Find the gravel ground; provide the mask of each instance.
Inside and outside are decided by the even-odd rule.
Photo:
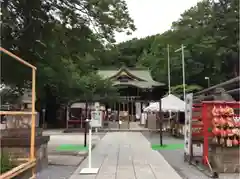
[[[185,162],[183,157],[184,153],[183,149],[178,149],[176,150],[161,150],[159,151],[168,162],[179,174],[183,179],[206,179],[210,178],[208,177],[204,174],[198,170],[193,166],[192,166]],[[143,135],[148,139],[151,144],[159,144],[160,142],[159,138],[159,134],[155,133],[144,132]],[[176,144],[183,143],[183,139],[179,139],[169,136],[165,134],[163,138],[163,144],[169,144],[174,143]],[[239,174],[223,174],[225,175],[220,175],[219,179],[238,179],[240,178]],[[201,149],[200,148],[196,148],[193,150],[197,152],[195,153],[201,153]]]

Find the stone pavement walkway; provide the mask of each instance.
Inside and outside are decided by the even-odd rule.
[[[182,179],[177,173],[166,161],[161,154],[151,149],[150,144],[146,138],[139,132],[110,132],[112,133],[107,133],[104,137],[98,144],[95,148],[92,153],[92,168],[99,168],[99,173],[96,175],[79,175],[81,169],[87,167],[88,163],[88,159],[84,160],[82,164],[78,168],[69,179],[164,179],[168,178],[175,179]]]

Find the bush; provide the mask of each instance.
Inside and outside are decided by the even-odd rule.
[[[10,170],[15,167],[15,166],[11,160],[10,159],[10,155],[7,153],[1,153],[0,160],[1,161],[0,164],[0,173],[3,173]]]

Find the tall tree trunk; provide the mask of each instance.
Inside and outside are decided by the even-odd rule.
[[[57,126],[57,114],[56,114],[59,104],[58,106],[56,98],[53,94],[50,87],[46,87],[46,106],[45,121],[51,129],[52,128],[56,128]]]

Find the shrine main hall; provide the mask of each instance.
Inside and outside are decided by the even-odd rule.
[[[120,95],[120,100],[119,100],[113,104],[105,104],[106,108],[111,109],[111,111],[118,111],[119,116],[122,112],[126,112],[129,115],[131,120],[135,120],[136,116],[140,116],[144,107],[148,105],[150,101],[159,101],[165,91],[165,84],[157,81],[153,80],[151,73],[148,69],[140,68],[131,68],[123,67],[119,69],[98,70],[98,73],[102,78],[110,80],[117,89]]]

